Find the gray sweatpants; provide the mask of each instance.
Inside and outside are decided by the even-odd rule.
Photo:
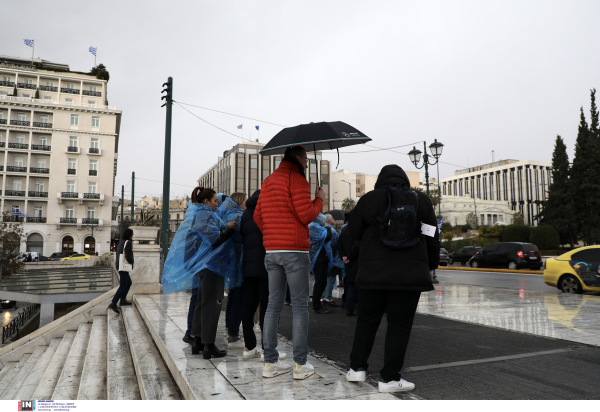
[[[198,272],[199,280],[199,284],[197,297],[192,324],[191,334],[195,337],[201,337],[202,344],[210,344],[215,343],[218,323],[221,310],[222,300],[224,296],[224,277],[221,276],[207,269]]]

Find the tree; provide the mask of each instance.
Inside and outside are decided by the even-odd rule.
[[[518,211],[513,216],[513,224],[518,225],[524,225],[524,218],[522,212]]]
[[[496,225],[494,226],[483,226],[479,228],[479,234],[477,239],[484,243],[490,243],[488,244],[500,242],[503,232],[505,227],[501,225]]]
[[[529,242],[530,231],[530,227],[520,224],[513,224],[504,227],[501,237],[502,242]]]
[[[5,219],[7,218],[11,218],[11,212],[6,211],[2,213],[3,218],[0,224],[0,245],[2,245],[4,258],[2,264],[2,277],[5,279],[23,270],[25,266],[18,258],[20,254],[20,246],[21,240],[24,235],[23,222],[18,222],[6,221],[11,219]]]
[[[342,209],[346,211],[350,211],[356,206],[356,202],[354,199],[350,198],[346,198],[345,200],[344,198],[342,205]]]
[[[105,66],[103,64],[99,64],[98,66],[92,68],[89,74],[97,76],[96,77],[96,78],[108,81],[110,76],[109,77],[109,72],[107,71]]]
[[[587,210],[587,220],[584,225],[584,238],[587,238],[587,244],[596,244],[600,242],[600,163],[597,161],[600,157],[600,115],[595,100],[596,89],[591,89],[590,94],[591,103],[590,110],[590,124],[588,137],[590,152],[585,155],[590,159],[587,174],[587,179],[582,186],[582,190],[586,191],[588,203]]]
[[[477,228],[477,219],[475,213],[471,212],[466,216],[466,218],[467,224],[471,226],[471,228]]]
[[[36,90],[35,97],[33,98],[38,99],[40,98],[39,90]]]
[[[542,224],[537,227],[532,228],[530,233],[529,242],[534,244],[541,250],[555,250],[560,244],[560,236],[558,231],[553,227],[547,224]]]
[[[452,231],[453,226],[452,225],[450,222],[443,222],[442,225],[442,232],[448,232]]]

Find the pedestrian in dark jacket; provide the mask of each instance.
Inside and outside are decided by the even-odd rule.
[[[129,271],[118,271],[119,275],[120,285],[114,296],[109,308],[118,314],[120,312],[116,304],[120,301],[120,306],[124,306],[131,305],[131,302],[125,300],[132,284]],[[133,229],[126,229],[123,234],[123,238],[118,245],[116,252],[116,268],[119,269],[119,263],[120,255],[125,255],[125,259],[127,263],[131,264],[133,269],[134,257],[132,249],[132,245]]]
[[[438,267],[440,242],[435,213],[429,197],[424,192],[416,191],[417,230],[420,240],[412,247],[404,249],[393,249],[383,244],[378,231],[378,216],[387,205],[388,199],[387,189],[391,187],[410,189],[410,182],[404,171],[398,165],[386,165],[380,172],[374,190],[363,195],[354,210],[349,225],[351,237],[360,242],[356,287],[360,292],[360,307],[351,355],[351,368],[347,375],[348,381],[364,381],[375,336],[383,315],[387,313],[387,330],[384,354],[384,366],[380,373],[379,392],[390,392],[411,391],[415,385],[401,378],[400,372],[402,368],[414,317],[421,292],[433,290],[432,279],[432,271]],[[435,235],[431,237],[421,234],[421,223],[435,227]]]
[[[355,305],[357,301],[358,296],[355,284],[356,277],[358,270],[358,263],[360,242],[353,240],[347,222],[342,228],[338,244],[338,249],[339,255],[345,263],[344,271],[345,275],[344,280],[344,288],[345,304],[347,312],[347,316],[354,316]],[[345,218],[349,220],[351,215],[349,212]]]

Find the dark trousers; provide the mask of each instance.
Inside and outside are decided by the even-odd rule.
[[[261,331],[263,330],[264,318],[267,308],[269,295],[268,278],[261,278],[256,277],[252,278],[246,278],[243,283],[246,284],[246,297],[243,311],[242,322],[245,345],[248,350],[253,350],[256,346],[256,336],[254,332],[254,315],[260,303],[260,307],[259,322]]]
[[[222,300],[224,296],[224,277],[221,276],[207,269],[198,272],[199,280],[199,284],[195,309],[193,317],[191,334],[195,337],[201,337],[201,342],[205,344],[211,344],[215,343],[216,336],[219,317],[221,312]]]
[[[359,310],[352,351],[350,356],[351,368],[356,371],[359,367],[368,370],[368,359],[372,350],[376,334],[384,312],[387,312],[387,321],[388,325],[385,339],[384,360],[384,366],[380,373],[382,378],[387,382],[400,380],[400,372],[403,366],[415,313],[421,292],[415,291],[372,290],[360,289],[361,310]]]
[[[129,273],[124,271],[119,271],[120,281],[120,285],[118,289],[113,298],[112,303],[117,304],[120,299],[125,300],[128,293],[131,287],[132,283]]]
[[[185,335],[191,335],[192,324],[193,322],[193,317],[195,309],[196,302],[197,300],[198,288],[193,288],[188,311],[187,324],[187,331],[186,329]]]
[[[355,283],[344,280],[344,294],[346,297],[346,305],[347,313],[353,313],[355,309],[355,306],[358,300],[358,292],[355,286]]]
[[[226,312],[226,326],[229,336],[236,337],[239,335],[240,323],[241,325],[246,293],[246,286],[245,281],[239,287],[228,290],[228,296]]]
[[[320,263],[316,262],[314,266],[314,270],[315,282],[312,297],[313,310],[318,310],[322,307],[321,302],[322,295],[324,291],[327,284],[328,268],[328,262]]]

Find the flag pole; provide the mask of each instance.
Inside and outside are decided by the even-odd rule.
[[[34,52],[35,40],[33,40],[32,51],[31,65],[33,68],[33,64]]]
[[[95,58],[94,56],[94,61],[95,59],[94,63],[94,67],[98,67],[96,65],[97,49],[97,47],[94,54]]]

